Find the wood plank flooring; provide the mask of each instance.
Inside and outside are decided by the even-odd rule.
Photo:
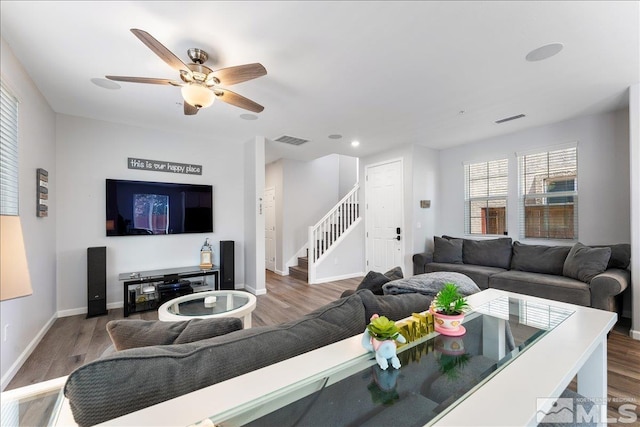
[[[6,388],[8,390],[67,375],[76,368],[98,358],[111,343],[106,330],[106,323],[111,320],[123,318],[122,309],[114,309],[104,316],[86,319],[84,315],[73,316],[57,319],[37,347]],[[360,282],[360,278],[344,280],[313,286],[289,276],[280,276],[267,271],[267,294],[258,296],[257,306],[252,319],[253,326],[271,325],[295,319],[338,298],[345,289],[355,289]],[[628,336],[629,324],[623,321],[617,324],[608,339],[608,377],[609,417],[619,418],[618,408],[625,403],[631,403],[640,406],[640,341],[633,340]],[[152,320],[158,319],[156,310],[132,315],[128,318]],[[624,425],[640,426],[639,422]]]

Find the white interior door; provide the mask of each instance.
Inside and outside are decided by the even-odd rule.
[[[270,187],[265,189],[264,198],[265,220],[265,268],[275,272],[276,266],[276,226],[275,203],[275,187]]]
[[[403,216],[402,159],[369,166],[366,169],[366,215],[367,233],[366,237],[367,245],[367,269],[379,272],[385,272],[396,266],[402,266],[403,252]]]

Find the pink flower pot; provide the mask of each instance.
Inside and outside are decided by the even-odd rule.
[[[432,312],[434,316],[435,330],[443,335],[452,336],[460,336],[466,333],[466,329],[462,326],[462,322],[464,318],[464,313],[457,315],[445,315],[435,311]]]

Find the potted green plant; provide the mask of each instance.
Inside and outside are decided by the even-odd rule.
[[[430,310],[434,316],[435,330],[443,335],[454,336],[458,336],[463,335],[466,331],[462,324],[464,318],[464,314],[470,307],[463,295],[461,295],[456,284],[451,282],[444,284],[442,288],[435,297],[431,305]]]

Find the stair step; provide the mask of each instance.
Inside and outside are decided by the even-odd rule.
[[[308,257],[298,257],[298,267],[307,270],[308,268]]]
[[[290,266],[289,269],[289,275],[294,278],[307,282],[308,282],[308,270],[305,268],[301,268],[298,266]]]

